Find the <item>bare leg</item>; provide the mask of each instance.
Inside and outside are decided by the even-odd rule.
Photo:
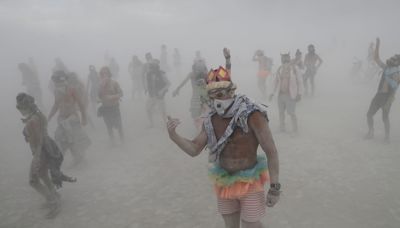
[[[240,212],[234,212],[236,213],[226,215],[222,215],[223,218],[225,223],[225,228],[240,228]]]
[[[372,100],[368,111],[367,114],[368,132],[366,136],[365,135],[365,139],[369,139],[373,138],[374,134],[374,124],[373,117],[379,109],[380,107],[378,94],[376,94],[374,98]]]
[[[45,216],[48,218],[53,218],[59,213],[60,209],[60,202],[59,195],[56,190],[53,183],[51,182],[48,171],[47,167],[45,168],[43,168],[40,172],[40,178],[42,181],[46,186],[48,190],[50,199],[49,199],[47,203],[48,207],[50,210],[48,214]]]
[[[124,142],[124,133],[123,129],[122,124],[118,127],[118,130],[121,142]]]
[[[258,77],[258,86],[262,95],[262,98],[266,98],[266,78]]]
[[[160,107],[163,120],[166,124],[167,121],[167,117],[166,108],[165,100],[163,99],[159,101],[160,103]]]
[[[384,125],[385,131],[385,141],[388,142],[389,142],[390,138],[390,122],[389,118],[390,106],[392,104],[386,104],[382,109],[382,117]]]
[[[279,114],[280,126],[280,130],[281,132],[285,132],[285,115],[286,105],[284,101],[284,95],[279,95],[278,98],[278,104]]]
[[[31,163],[30,170],[29,179],[29,183],[32,188],[33,188],[48,201],[50,201],[52,199],[48,188],[41,183],[39,179],[43,169],[44,168],[41,159],[37,157],[34,157]]]
[[[155,103],[154,102],[154,98],[148,98],[146,106],[147,115],[149,119],[150,125],[150,127],[153,127],[154,124],[153,119],[153,111]]]
[[[71,154],[73,158],[73,162],[71,166],[72,167],[76,166],[83,162],[85,156],[84,155],[85,151],[82,151],[76,148],[71,148],[70,151],[71,149]]]
[[[298,131],[297,116],[293,113],[294,114],[290,114],[291,119],[292,123],[293,131],[295,133],[299,132]]]
[[[305,96],[308,96],[308,76],[303,76],[303,81],[305,92]]]
[[[48,189],[40,182],[38,178],[36,179],[31,179],[30,182],[29,181],[31,187],[33,188],[48,201],[51,201],[51,197]]]
[[[315,90],[315,75],[311,76],[310,80],[311,84],[311,95],[314,96]]]

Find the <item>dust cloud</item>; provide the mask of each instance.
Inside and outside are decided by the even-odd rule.
[[[398,24],[400,3],[396,0],[374,1],[350,0],[329,1],[307,0],[292,1],[260,0],[249,1],[235,0],[208,1],[158,0],[117,1],[105,0],[23,0],[19,1],[3,0],[0,4],[0,68],[2,72],[0,95],[1,126],[0,131],[0,227],[52,227],[183,227],[224,227],[223,221],[218,213],[212,185],[207,176],[207,150],[194,159],[186,155],[170,140],[160,115],[156,115],[154,128],[149,128],[146,110],[146,95],[131,99],[132,83],[127,66],[135,54],[143,61],[145,53],[151,52],[154,58],[160,58],[162,43],[167,46],[169,70],[166,74],[172,84],[166,96],[167,114],[182,120],[177,132],[189,138],[196,136],[197,132],[190,115],[191,85],[187,84],[176,97],[172,97],[172,92],[190,71],[196,51],[201,51],[209,69],[225,65],[222,48],[229,47],[232,57],[232,77],[240,92],[268,106],[269,124],[279,152],[282,189],[281,199],[275,207],[267,209],[267,214],[261,221],[268,227],[397,227],[400,222],[400,166],[400,104],[395,99],[391,108],[391,143],[384,143],[384,131],[380,110],[375,117],[375,138],[371,140],[362,139],[367,131],[366,115],[370,103],[377,90],[380,78],[379,71],[368,76],[368,47],[379,36],[381,40],[381,57],[383,61],[400,52]],[[71,155],[67,152],[62,169],[79,179],[75,184],[65,183],[61,191],[62,208],[59,215],[51,220],[44,219],[45,211],[39,208],[42,199],[29,185],[29,168],[32,157],[29,145],[24,142],[22,116],[15,107],[15,95],[25,90],[18,64],[33,59],[36,65],[43,95],[43,112],[47,116],[55,99],[49,85],[55,58],[61,58],[68,70],[76,73],[82,82],[86,83],[89,65],[94,65],[98,70],[106,64],[107,57],[114,57],[120,68],[118,80],[124,93],[121,103],[121,111],[125,132],[125,144],[111,147],[104,122],[96,116],[95,110],[87,110],[95,126],[84,127],[93,142],[86,154],[86,166],[71,168]],[[279,117],[276,99],[270,101],[260,94],[257,83],[257,63],[251,60],[256,49],[261,49],[274,61],[273,72],[280,66],[280,53],[290,53],[293,58],[297,48],[305,55],[309,44],[314,44],[317,53],[324,61],[316,76],[316,92],[314,97],[303,97],[296,109],[299,128],[299,136],[279,132]],[[180,75],[173,70],[173,48],[178,48],[182,58],[182,67]],[[57,123],[53,119],[49,124],[49,134],[53,137]],[[272,76],[267,79],[267,94],[272,92]],[[286,117],[287,127],[290,128],[290,118]],[[357,60],[362,65],[355,69]]]

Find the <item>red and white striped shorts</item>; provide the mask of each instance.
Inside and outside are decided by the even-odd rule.
[[[265,195],[265,191],[260,191],[258,192],[253,192],[249,193],[242,197],[235,199],[223,199],[217,196],[218,210],[219,214],[226,215],[231,214],[236,212],[240,212],[241,219],[247,222],[255,222],[259,221],[265,215],[266,207]]]

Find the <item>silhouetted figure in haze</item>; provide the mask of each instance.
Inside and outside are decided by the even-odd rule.
[[[160,69],[165,72],[169,72],[170,71],[170,67],[168,61],[168,52],[167,47],[164,43],[161,47],[160,62]]]
[[[303,75],[305,69],[302,53],[299,49],[297,49],[295,54],[295,58],[292,61],[295,67],[298,72],[298,75]]]
[[[35,70],[31,68],[28,64],[24,63],[21,63],[17,65],[22,75],[22,84],[26,89],[27,94],[28,94],[34,97],[39,107],[44,108],[43,106],[42,99],[42,92],[40,82],[37,73],[35,73]]]
[[[89,99],[89,106],[91,107],[92,113],[92,114],[96,114],[97,106],[99,100],[98,99],[98,95],[100,83],[100,79],[95,67],[96,66],[90,65],[89,68],[89,73],[87,78],[86,89],[87,93],[88,91]]]
[[[257,82],[258,86],[263,98],[266,98],[267,94],[266,87],[266,80],[269,75],[270,75],[272,68],[273,63],[272,59],[265,56],[263,51],[261,50],[257,50],[253,56],[253,61],[259,62],[258,63],[258,70],[257,74],[258,80]]]
[[[377,37],[374,57],[374,61],[375,59],[377,65],[383,69],[383,71],[376,95],[374,97],[371,102],[369,109],[367,113],[367,121],[369,130],[365,138],[370,139],[374,137],[374,126],[373,117],[379,109],[382,109],[382,117],[384,125],[385,131],[385,141],[389,143],[390,137],[390,127],[389,114],[392,103],[394,99],[395,93],[400,83],[400,55],[395,55],[386,60],[386,64],[382,62],[379,55],[380,41]]]
[[[209,152],[209,175],[213,182],[217,200],[218,210],[225,222],[225,227],[232,228],[244,227],[249,228],[257,228],[262,227],[260,220],[265,215],[266,205],[272,207],[278,202],[280,194],[278,154],[268,124],[267,110],[251,101],[246,95],[235,94],[236,86],[231,80],[230,71],[231,67],[229,50],[225,48],[224,53],[226,61],[226,68],[220,67],[216,70],[211,70],[208,75],[206,88],[212,104],[212,108],[210,112],[205,118],[201,132],[192,140],[182,137],[176,132],[176,128],[181,122],[177,119],[168,117],[167,128],[170,139],[178,145],[184,152],[193,157],[199,155],[207,145]],[[268,179],[268,170],[270,175],[271,184],[267,196],[265,196],[264,186]],[[257,150],[260,145],[267,157],[257,154]]]
[[[98,116],[103,117],[111,143],[114,145],[115,143],[114,137],[113,128],[116,128],[119,134],[121,142],[125,141],[124,140],[124,133],[122,124],[122,120],[120,110],[120,100],[123,95],[123,93],[117,81],[112,79],[112,75],[108,67],[103,67],[100,71],[101,84],[100,85],[99,93],[98,95],[102,105],[98,108]]]
[[[290,54],[281,54],[281,59],[282,65],[278,69],[274,81],[274,89],[273,94],[269,95],[271,100],[274,94],[278,93],[278,102],[280,125],[280,129],[282,132],[286,132],[285,121],[285,112],[287,112],[291,118],[292,122],[293,133],[297,134],[298,130],[297,117],[295,111],[296,107],[296,103],[300,101],[303,91],[303,85],[301,77],[297,72],[296,65],[291,62]]]
[[[173,96],[177,96],[181,88],[190,80],[192,88],[192,95],[191,99],[190,108],[191,116],[194,122],[197,129],[201,129],[202,121],[201,114],[205,111],[208,104],[209,100],[206,89],[206,82],[208,70],[203,59],[197,59],[192,66],[192,71],[188,75],[176,89],[173,93]]]
[[[305,95],[309,95],[309,89],[308,91],[309,82],[310,80],[311,90],[311,95],[314,96],[315,88],[315,77],[317,72],[323,61],[318,54],[316,54],[314,45],[310,44],[308,47],[308,52],[305,57],[304,62],[306,69],[306,70],[303,76],[305,91]]]
[[[145,63],[143,65],[143,76],[145,88],[145,92],[146,92],[147,84],[147,79],[146,81],[147,75],[147,74],[150,70],[150,66],[153,60],[152,54],[149,52],[148,51],[145,55]]]
[[[73,166],[77,165],[82,162],[85,156],[85,152],[92,143],[83,128],[87,122],[85,95],[81,88],[82,87],[81,83],[76,82],[76,79],[63,71],[57,71],[53,73],[52,79],[55,87],[54,94],[54,103],[47,120],[50,122],[53,116],[58,112],[57,123],[57,127],[55,133],[55,140],[63,154],[68,150],[70,150],[73,158]],[[81,115],[78,114],[78,109]]]
[[[147,104],[146,105],[147,113],[150,123],[150,127],[153,127],[154,123],[153,118],[156,106],[162,114],[162,118],[166,123],[166,108],[165,101],[164,97],[168,90],[170,85],[170,83],[165,73],[160,68],[159,61],[154,59],[153,59],[149,66],[149,69],[146,75],[146,93],[148,96]]]
[[[133,55],[131,62],[129,63],[128,70],[129,73],[132,81],[132,99],[139,98],[141,98],[143,94],[144,88],[144,78],[143,73],[144,69],[144,65],[136,55],[134,57]]]
[[[175,73],[178,77],[178,78],[181,77],[182,71],[181,72],[182,63],[181,56],[178,48],[174,48],[173,58],[173,62]]]
[[[201,53],[199,50],[195,52],[195,56],[193,61],[195,62],[200,60],[204,61],[205,65],[206,63],[206,62],[204,58],[203,58]]]
[[[40,194],[46,199],[45,207],[50,210],[46,216],[48,218],[53,218],[60,212],[60,196],[55,187],[62,188],[62,182],[74,182],[77,180],[63,174],[60,170],[61,165],[63,161],[63,156],[53,139],[48,135],[46,118],[36,105],[33,97],[25,93],[19,93],[16,98],[17,103],[16,107],[24,117],[22,120],[25,125],[23,132],[26,141],[29,145],[33,156],[30,167],[29,180],[30,185]],[[51,176],[50,180],[49,172]]]
[[[108,66],[111,73],[114,79],[117,80],[119,79],[119,74],[120,68],[118,64],[115,59],[116,58],[112,58],[111,57],[110,62]]]
[[[61,59],[61,58],[58,57],[54,59],[54,63],[55,63],[54,67],[52,69],[52,74],[58,71],[61,71],[68,75],[69,71],[64,63]],[[50,93],[54,93],[55,88],[53,80],[52,81],[51,77],[48,85],[48,89],[52,92]]]
[[[37,77],[39,78],[39,73],[35,62],[33,58],[34,57],[29,57],[28,60],[28,64],[30,68]]]

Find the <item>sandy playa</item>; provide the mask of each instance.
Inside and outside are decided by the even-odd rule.
[[[207,151],[194,159],[183,154],[169,139],[163,127],[148,129],[143,109],[144,104],[136,101],[137,107],[133,107],[133,102],[127,98],[123,101],[122,113],[126,126],[126,143],[115,148],[109,148],[104,124],[98,120],[96,129],[87,128],[94,144],[87,153],[88,166],[69,170],[70,155],[65,156],[64,171],[78,178],[77,184],[67,184],[61,189],[62,199],[62,210],[58,217],[52,220],[44,220],[45,211],[39,208],[43,201],[28,185],[28,166],[31,156],[21,134],[22,127],[14,103],[15,90],[10,89],[2,92],[8,99],[2,110],[6,117],[0,130],[0,228],[28,227],[32,228],[89,227],[98,228],[121,227],[125,228],[150,227],[192,228],[197,227],[223,227],[223,220],[216,212],[215,196],[207,176]],[[400,156],[400,105],[396,99],[392,107],[392,141],[390,145],[383,144],[383,128],[380,111],[375,117],[376,129],[376,139],[366,142],[362,138],[366,131],[365,114],[376,87],[376,82],[362,85],[345,85],[346,78],[324,72],[318,78],[318,96],[312,99],[304,99],[298,106],[299,127],[301,135],[295,138],[287,134],[278,133],[278,119],[276,103],[269,104],[270,124],[279,151],[281,172],[280,177],[283,188],[282,200],[273,208],[268,210],[263,222],[268,227],[306,228],[315,227],[335,228],[340,227],[358,228],[371,227],[397,227],[400,222],[400,181],[398,177]],[[189,102],[184,95],[176,99],[169,98],[169,112],[174,116],[181,117],[184,123],[178,130],[185,135],[195,135],[187,109]],[[239,87],[251,88],[253,81],[245,83],[238,77]],[[257,97],[252,89],[241,91],[249,92],[250,96]],[[54,130],[55,123],[51,122],[50,128]],[[290,117],[286,125],[290,128]],[[183,93],[189,93],[187,87]]]

